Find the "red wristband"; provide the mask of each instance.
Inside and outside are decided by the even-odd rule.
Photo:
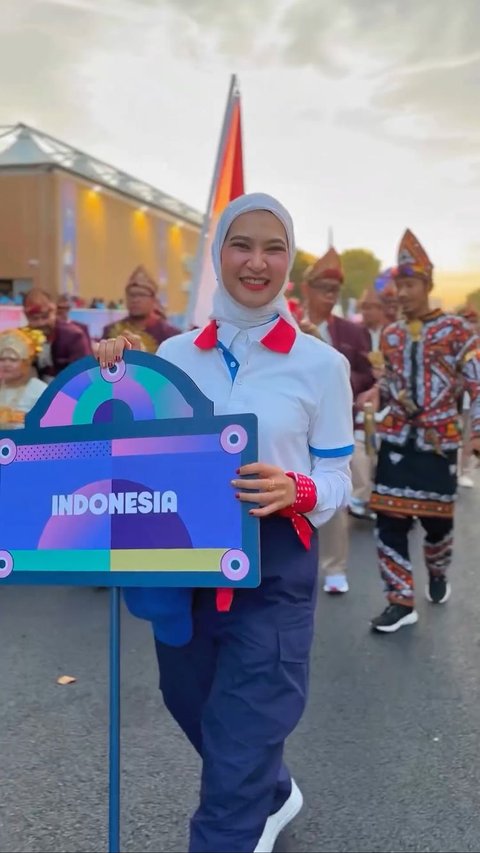
[[[295,501],[291,508],[298,513],[306,513],[312,511],[315,507],[317,503],[317,491],[315,483],[311,478],[305,475],[292,472],[285,472],[287,476],[295,481],[297,488]]]
[[[233,600],[234,594],[234,588],[218,588],[216,591],[216,608],[218,612],[229,612],[231,608]]]

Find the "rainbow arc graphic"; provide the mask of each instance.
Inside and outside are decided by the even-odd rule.
[[[108,381],[108,374],[102,374],[96,366],[73,377],[58,391],[40,420],[40,427],[48,427],[92,424],[96,422],[109,421],[116,404],[129,408],[133,421],[173,418],[193,417],[193,410],[175,385],[161,374],[143,365],[121,362],[110,374],[112,381]],[[118,370],[122,370],[122,382],[118,381]]]

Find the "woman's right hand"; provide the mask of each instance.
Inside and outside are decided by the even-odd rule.
[[[141,337],[130,332],[124,332],[123,334],[111,339],[102,339],[99,343],[95,355],[101,367],[106,368],[122,360],[125,349],[132,350],[144,350]]]

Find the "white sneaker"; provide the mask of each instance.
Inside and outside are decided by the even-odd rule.
[[[464,488],[474,488],[474,484],[475,485],[473,480],[470,476],[466,474],[462,474],[458,479],[458,485]]]
[[[300,811],[303,805],[303,797],[301,792],[293,779],[291,793],[289,797],[281,808],[267,819],[263,833],[253,853],[272,853],[278,836],[283,829],[293,820]]]
[[[358,519],[364,520],[375,521],[377,517],[375,513],[370,510],[368,504],[358,500],[352,499],[352,500],[348,507],[348,511],[350,515]]]
[[[335,575],[327,575],[325,578],[323,589],[326,593],[335,595],[336,594],[343,594],[349,592],[349,585],[346,576],[342,574]]]

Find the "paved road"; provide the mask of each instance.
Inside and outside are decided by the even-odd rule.
[[[476,491],[461,494],[452,599],[443,609],[419,600],[420,623],[389,637],[370,635],[367,620],[383,606],[369,524],[352,524],[351,593],[340,600],[321,597],[312,667],[310,707],[287,749],[291,767],[306,796],[306,805],[300,817],[279,842],[278,851],[380,851],[447,851],[464,853],[480,850],[480,677],[480,477]],[[55,588],[32,589],[4,588],[0,594],[0,851],[74,853],[106,850],[107,650],[108,594],[87,589]],[[156,670],[147,626],[125,615],[123,626],[123,808],[122,851],[185,851],[187,818],[195,803],[199,762],[164,711],[156,686]],[[58,674],[74,675],[78,682],[65,688],[55,684]],[[423,573],[419,565],[417,573],[423,589]]]

